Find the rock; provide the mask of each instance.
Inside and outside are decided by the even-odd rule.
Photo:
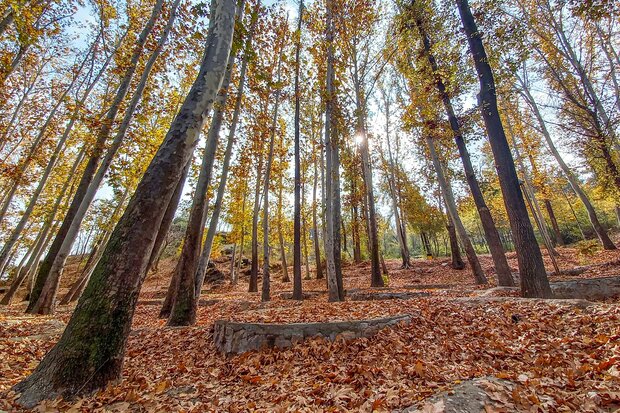
[[[462,297],[456,298],[450,301],[463,305],[486,305],[490,303],[502,303],[506,302],[523,303],[541,303],[559,305],[564,305],[577,307],[582,309],[596,304],[590,301],[581,299],[545,299],[533,298],[511,297],[487,297],[476,296],[472,297]]]
[[[363,291],[354,292],[347,294],[350,300],[355,301],[382,300],[399,299],[406,300],[410,299],[430,296],[431,294],[427,292],[385,292]]]
[[[205,276],[204,283],[207,284],[211,284],[211,285],[215,284],[219,285],[225,283],[226,277],[223,272],[218,269],[212,261],[209,262]]]
[[[321,337],[333,341],[340,337],[344,339],[351,339],[370,336],[377,333],[381,329],[402,323],[410,324],[412,316],[407,314],[375,319],[333,322],[274,324],[258,323],[243,323],[224,320],[216,320],[214,327],[214,338],[216,349],[225,354],[238,354],[254,350],[259,350],[265,348],[287,348],[306,339],[314,337]]]
[[[613,277],[609,277],[585,279],[578,279],[565,281],[551,282],[550,285],[555,298],[560,299],[574,299],[597,300],[616,297],[620,297],[620,275]],[[519,294],[521,288],[517,287],[497,287],[481,291],[474,293],[481,297],[496,297]]]
[[[494,297],[511,296],[520,295],[520,287],[503,287],[499,286],[501,287],[496,287],[484,290],[480,290],[475,292],[476,295],[482,297]]]
[[[580,279],[565,281],[554,282],[550,284],[555,298],[563,298],[570,299],[577,298],[591,300],[598,300],[620,296],[620,276],[609,277],[586,279]]]
[[[498,379],[494,377],[483,377],[465,381],[455,386],[452,390],[439,393],[429,398],[420,408],[413,406],[400,410],[400,413],[415,413],[432,412],[455,413],[479,413],[487,411],[484,406],[492,407],[494,403],[487,393],[487,389],[490,390],[500,387],[511,391],[514,386],[512,382]]]
[[[410,285],[405,285],[400,288],[407,289],[421,290],[424,289],[448,289],[453,288],[456,286],[449,284],[414,284]],[[417,280],[418,282],[421,280]]]
[[[303,291],[302,294],[304,300],[319,296],[327,293],[327,291],[315,291],[309,290],[311,291]],[[289,300],[293,299],[293,292],[283,292],[278,295],[282,299]]]

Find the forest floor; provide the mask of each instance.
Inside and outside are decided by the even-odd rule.
[[[272,302],[262,304],[258,293],[247,293],[247,278],[242,276],[237,286],[223,285],[204,292],[203,298],[218,300],[200,308],[196,327],[170,328],[156,316],[174,264],[164,261],[159,272],[148,276],[142,291],[126,353],[122,380],[89,397],[71,401],[48,401],[39,406],[37,411],[111,411],[154,411],[279,412],[290,411],[341,412],[399,411],[413,405],[426,412],[442,412],[442,406],[428,402],[429,397],[475,377],[496,377],[511,385],[489,384],[487,391],[491,401],[485,408],[487,412],[539,411],[562,412],[611,412],[620,409],[620,299],[603,300],[586,307],[562,304],[553,300],[457,301],[457,297],[473,297],[482,287],[474,285],[469,270],[452,271],[446,259],[414,260],[412,269],[402,270],[398,260],[387,261],[391,291],[413,284],[448,284],[449,288],[429,289],[429,297],[401,300],[328,302],[324,293],[300,302],[282,299],[278,293],[292,290],[292,284],[279,281],[281,274],[272,275]],[[372,337],[330,342],[317,337],[283,350],[270,349],[226,358],[215,350],[211,329],[215,320],[228,319],[258,322],[298,322],[366,319],[396,314],[412,314],[412,324],[384,329]],[[0,410],[16,411],[10,387],[28,375],[59,337],[73,307],[61,307],[54,316],[24,316],[24,303],[0,310]],[[559,264],[563,270],[590,264],[589,270],[577,275],[550,276],[550,281],[620,275],[620,251],[587,253],[573,248],[560,248]],[[347,265],[344,270],[345,289],[369,289],[370,264]],[[304,290],[326,290],[325,280],[303,280]],[[490,280],[493,273],[489,255],[480,258]],[[515,254],[509,254],[510,266],[517,270]],[[227,274],[226,262],[216,264]],[[63,287],[67,288],[71,279],[68,275]]]

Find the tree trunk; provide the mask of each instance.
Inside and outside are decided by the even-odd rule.
[[[146,41],[154,26],[163,6],[163,0],[157,0],[154,6],[150,17],[136,42],[130,61],[119,84],[113,101],[107,112],[97,136],[92,153],[83,172],[79,185],[61,226],[40,269],[36,279],[30,302],[26,312],[30,313],[49,314],[53,309],[55,295],[64,264],[70,250],[70,245],[73,241],[71,234],[75,230],[75,226],[71,229],[74,218],[76,217],[97,169],[118,112],[129,89]]]
[[[300,91],[299,86],[300,66],[301,34],[303,18],[303,11],[304,7],[303,0],[300,0],[299,5],[297,35],[295,49],[295,67],[294,90],[295,96],[294,133],[294,229],[293,252],[293,299],[298,300],[303,300],[301,274],[301,207],[300,203],[301,175],[300,146]]]
[[[313,177],[312,208],[312,215],[314,255],[316,271],[316,279],[321,279],[324,277],[323,272],[321,255],[320,253],[318,225],[318,216],[317,211],[318,207],[317,192],[318,175],[317,166],[317,152],[315,147],[315,155],[313,161],[314,173]]]
[[[449,235],[451,255],[451,267],[456,270],[461,270],[465,268],[465,265],[462,259],[458,242],[456,231],[450,215],[448,213],[446,227]]]
[[[108,245],[75,309],[60,340],[46,355],[30,376],[15,386],[14,390],[20,394],[18,401],[23,407],[32,407],[42,400],[60,396],[69,397],[90,393],[120,378],[125,348],[141,285],[146,274],[148,262],[157,232],[174,190],[181,178],[182,171],[192,155],[205,120],[215,98],[225,72],[234,29],[235,0],[219,0],[216,4],[212,25],[207,36],[205,53],[198,76],[157,153],[150,164],[123,216],[114,229]]]
[[[552,296],[539,246],[538,246],[523,197],[519,187],[519,182],[510,150],[503,128],[497,107],[497,102],[493,74],[482,42],[481,35],[476,25],[467,0],[456,0],[459,12],[479,79],[480,87],[480,106],[494,157],[504,201],[511,227],[519,264],[521,285],[521,292],[524,297],[540,297],[547,298]]]
[[[425,232],[421,232],[420,235],[423,246],[426,253],[427,259],[431,259],[434,257],[433,256],[427,234]]]
[[[326,31],[327,53],[326,88],[325,117],[325,152],[326,168],[325,191],[326,195],[325,216],[326,225],[325,244],[327,267],[328,298],[329,302],[342,301],[344,294],[341,287],[342,281],[342,275],[340,269],[340,243],[339,233],[340,229],[339,168],[338,148],[335,136],[335,88],[334,83],[335,79],[334,64],[334,41],[333,2],[329,0],[326,4]]]
[[[466,179],[479,215],[492,256],[499,286],[514,286],[514,282],[510,271],[496,226],[485,201],[473,168],[468,150],[462,135],[461,125],[455,113],[452,103],[440,74],[439,68],[431,49],[431,41],[426,32],[422,18],[418,17],[415,21],[422,38],[426,56],[435,77],[435,86],[442,100],[464,169]]]
[[[555,241],[558,246],[564,246],[564,242],[553,208],[550,199],[544,199],[543,201],[553,229],[555,237]]]
[[[477,257],[473,246],[458,214],[456,203],[450,185],[445,176],[442,165],[435,148],[435,144],[432,138],[427,136],[426,140],[437,177],[448,212],[454,224],[457,233],[465,251],[475,282],[480,285],[488,282]]]
[[[228,91],[238,48],[234,44],[229,55],[226,70],[216,98],[214,111],[208,133],[200,170],[193,199],[180,257],[174,272],[179,272],[177,288],[168,320],[167,326],[182,326],[195,324],[197,308],[203,279],[197,280],[197,272],[201,253],[203,236],[207,210],[207,193],[209,188],[219,140],[219,135],[228,97]],[[236,21],[241,22],[244,6],[244,1],[240,1],[237,10]]]
[[[263,186],[263,242],[263,272],[261,298],[262,302],[270,301],[270,267],[269,224],[269,197],[271,169],[273,163],[275,138],[278,120],[279,109],[281,89],[281,76],[284,47],[284,40],[280,47],[277,68],[277,87],[274,98],[274,109],[270,131],[270,136],[267,160],[264,177]]]
[[[249,31],[245,40],[245,51],[243,60],[241,66],[233,116],[229,129],[222,168],[222,173],[219,183],[215,202],[205,242],[202,251],[196,275],[196,299],[199,299],[199,294],[203,284],[216,233],[224,197],[232,152],[235,139],[235,135],[240,116],[246,77],[249,55],[260,9],[260,2],[258,2],[255,10],[251,18],[251,22]],[[242,236],[241,254],[243,253],[243,238]],[[244,204],[243,208],[245,208],[245,196],[244,199]],[[217,129],[221,124],[221,118]]]

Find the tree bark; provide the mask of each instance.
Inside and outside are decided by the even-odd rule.
[[[325,117],[325,151],[326,175],[325,180],[326,206],[325,213],[326,229],[325,244],[327,267],[328,301],[341,301],[345,298],[342,288],[342,276],[340,264],[340,202],[339,197],[340,193],[339,186],[339,165],[338,148],[335,136],[335,90],[334,83],[335,79],[334,64],[334,41],[333,2],[329,0],[326,4],[326,31],[327,53],[326,88]]]
[[[480,83],[480,106],[491,146],[503,196],[513,235],[520,270],[521,292],[524,297],[538,297],[547,298],[552,297],[540,249],[537,243],[524,200],[519,186],[519,182],[510,150],[499,115],[493,74],[483,45],[482,40],[467,0],[456,0],[458,8]]]
[[[300,68],[301,34],[303,18],[303,11],[304,7],[303,0],[300,0],[299,4],[297,34],[295,49],[295,70],[294,85],[295,103],[294,126],[294,225],[293,248],[293,299],[298,300],[303,300],[301,274],[301,207],[300,203],[301,196],[300,192],[301,188],[301,171],[300,148],[300,90],[299,86]]]
[[[252,15],[250,27],[245,43],[245,52],[240,71],[239,80],[232,121],[229,128],[227,141],[220,180],[213,210],[206,238],[201,255],[196,276],[197,283],[196,292],[199,293],[206,273],[207,267],[216,233],[224,197],[227,180],[236,130],[240,116],[246,77],[248,61],[258,17],[260,6],[260,2],[258,2],[255,10]],[[241,249],[241,257],[243,253],[243,238],[242,236]],[[245,197],[244,204],[243,208],[245,208]]]
[[[436,151],[434,142],[432,138],[427,136],[426,140],[437,177],[448,212],[454,224],[457,233],[465,251],[475,282],[480,285],[488,282],[477,257],[473,246],[458,214],[456,203],[453,196],[452,189],[444,173],[443,167]]]
[[[426,57],[435,77],[435,85],[444,106],[463,166],[466,179],[476,206],[493,260],[499,286],[514,286],[514,282],[497,229],[489,209],[486,204],[472,165],[469,153],[462,134],[461,125],[456,115],[449,95],[439,70],[437,62],[431,48],[431,41],[425,29],[423,20],[418,14],[416,25],[421,35]]]
[[[465,265],[462,259],[458,242],[456,231],[450,215],[448,213],[446,226],[449,236],[451,255],[451,267],[456,270],[461,270],[465,268]]]
[[[178,284],[167,325],[172,326],[182,326],[195,324],[198,301],[202,284],[202,279],[198,280],[196,276],[200,259],[204,229],[208,204],[207,199],[207,194],[213,171],[217,148],[219,141],[219,135],[228,97],[228,90],[238,49],[234,41],[228,58],[227,67],[215,101],[215,107],[208,133],[200,170],[193,199],[180,257],[174,272],[179,272]],[[241,22],[245,2],[241,0],[237,8],[236,21]]]
[[[31,313],[49,314],[53,309],[53,300],[55,296],[55,288],[68,254],[65,240],[69,235],[73,221],[77,214],[95,174],[100,160],[105,149],[105,145],[111,132],[116,116],[129,89],[146,41],[154,26],[156,21],[162,10],[163,0],[157,0],[148,21],[137,40],[129,63],[118,86],[114,99],[107,111],[96,139],[91,155],[83,172],[82,177],[67,213],[42,265],[37,276],[29,305],[26,312]],[[44,289],[46,294],[41,301],[40,297]],[[69,237],[67,243],[72,242]]]
[[[95,270],[60,340],[46,355],[30,376],[15,386],[14,390],[20,394],[18,401],[23,407],[32,407],[42,400],[59,396],[68,397],[91,393],[120,377],[126,344],[141,285],[146,274],[149,257],[166,208],[197,143],[198,137],[221,84],[225,72],[234,29],[235,0],[219,0],[211,17],[214,22],[207,35],[205,53],[198,76],[170,128],[163,142],[144,175],[122,218],[116,226],[104,253]]]

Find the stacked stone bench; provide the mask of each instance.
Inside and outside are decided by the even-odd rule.
[[[278,324],[262,323],[247,323],[224,320],[216,320],[214,327],[214,339],[217,350],[225,354],[239,354],[254,350],[259,350],[267,348],[286,348],[310,338],[321,337],[333,341],[338,337],[349,339],[372,336],[384,328],[395,326],[401,323],[409,324],[413,316],[409,314],[380,318],[364,320],[327,322]]]

